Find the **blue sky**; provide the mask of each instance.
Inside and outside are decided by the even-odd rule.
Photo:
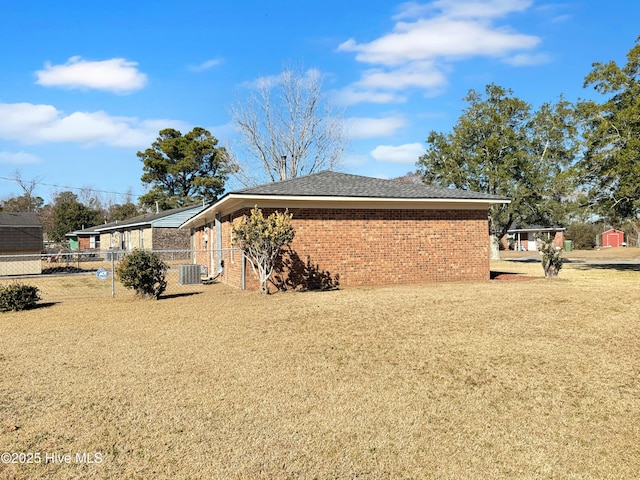
[[[561,93],[570,101],[594,96],[581,85],[593,62],[614,60],[622,64],[640,32],[637,26],[640,2],[609,3],[593,0],[558,2],[534,0],[446,0],[398,3],[380,0],[235,2],[136,0],[38,2],[0,1],[0,199],[22,192],[10,179],[17,171],[24,180],[38,180],[35,192],[49,202],[55,192],[74,188],[95,189],[103,202],[122,202],[124,193],[142,194],[142,164],[135,153],[150,146],[161,129],[171,127],[186,133],[195,126],[204,127],[243,159],[228,113],[229,105],[260,77],[277,75],[284,67],[293,65],[320,70],[324,76],[324,93],[343,114],[352,138],[340,171],[389,179],[412,171],[430,130],[449,131],[461,113],[468,89],[482,90],[490,82],[512,89],[515,95],[535,106],[557,100]]]

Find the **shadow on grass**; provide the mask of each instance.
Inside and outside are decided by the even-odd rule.
[[[540,263],[540,258],[534,258],[528,257],[526,258],[510,258],[503,259],[501,260],[509,262],[526,263]]]
[[[183,293],[179,293],[169,294],[165,295],[165,294],[161,295],[158,300],[172,299],[173,298],[187,297],[201,294],[203,292],[187,292]]]
[[[599,270],[607,270],[624,271],[629,272],[631,271],[640,272],[640,264],[636,263],[582,263],[573,267],[578,270],[590,270],[594,269]]]
[[[47,275],[70,274],[83,274],[94,273],[98,270],[94,268],[90,269],[86,269],[80,268],[73,266],[57,266],[53,267],[47,267],[42,269],[41,275]]]
[[[510,272],[490,271],[490,280],[503,281],[511,281],[534,280],[542,277],[537,277],[518,273]]]
[[[35,310],[44,308],[48,308],[58,304],[59,302],[39,302],[41,303],[36,303],[36,305],[28,309],[29,310]]]

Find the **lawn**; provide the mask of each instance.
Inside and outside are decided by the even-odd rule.
[[[640,266],[607,266],[573,263],[565,266],[558,279],[435,284],[381,288],[352,288],[330,292],[282,293],[266,297],[217,284],[203,287],[200,293],[176,295],[157,301],[139,301],[127,295],[92,300],[73,298],[30,311],[0,314],[0,452],[40,453],[40,463],[0,463],[0,478],[35,479],[55,478],[366,479],[634,479],[640,470]],[[541,277],[540,263],[499,261],[492,264],[492,270]]]

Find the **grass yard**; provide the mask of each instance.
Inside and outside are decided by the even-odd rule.
[[[613,248],[598,248],[590,250],[574,250],[570,252],[563,252],[562,257],[570,260],[574,259],[593,260],[627,260],[640,258],[640,247],[615,247]],[[539,252],[523,252],[507,250],[508,251],[501,251],[501,258],[506,259],[513,259],[529,257],[539,255]]]
[[[125,295],[88,300],[74,298],[26,312],[0,314],[0,452],[40,452],[41,464],[0,463],[0,479],[126,478],[138,479],[635,479],[640,473],[640,266],[611,267],[568,263],[556,279],[437,284],[382,288],[356,288],[330,292],[286,293],[266,297],[213,284],[192,295],[178,295],[158,301],[139,301]],[[492,270],[541,277],[540,263],[502,261],[493,263]]]

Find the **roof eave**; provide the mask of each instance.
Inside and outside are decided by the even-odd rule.
[[[265,201],[274,202],[282,202],[285,208],[287,203],[308,203],[313,202],[330,203],[348,203],[377,205],[388,204],[398,204],[402,205],[417,204],[434,205],[438,204],[461,205],[472,205],[479,208],[484,206],[488,207],[495,204],[506,204],[512,201],[507,198],[480,198],[476,199],[462,198],[395,198],[373,197],[333,196],[301,196],[229,193],[215,203],[182,224],[179,228],[192,228],[199,224],[209,216],[235,209],[245,207],[247,203],[260,203]]]
[[[146,226],[150,226],[152,222],[141,222],[139,223],[125,223],[96,229],[96,232],[101,233],[111,231],[115,231],[135,227]]]

